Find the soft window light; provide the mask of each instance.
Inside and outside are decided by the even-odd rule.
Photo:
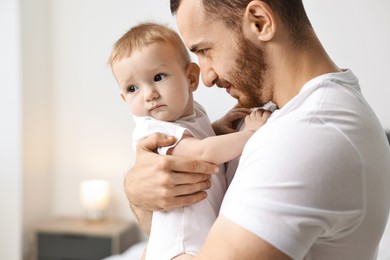
[[[97,220],[102,220],[106,218],[108,208],[109,204],[109,196],[110,190],[109,183],[104,180],[89,180],[83,181],[80,185],[80,195],[81,205],[86,219],[94,221]]]

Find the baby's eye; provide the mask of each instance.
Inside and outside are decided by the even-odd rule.
[[[161,73],[154,76],[154,81],[157,82],[163,80],[166,76],[166,74]]]
[[[136,92],[139,88],[138,87],[134,85],[131,85],[127,87],[127,92],[134,93],[132,92]]]

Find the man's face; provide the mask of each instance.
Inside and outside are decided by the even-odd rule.
[[[178,27],[184,41],[188,48],[198,56],[201,73],[204,84],[209,87],[216,85],[223,88],[243,106],[248,107],[253,107],[260,106],[271,100],[271,92],[266,89],[265,81],[267,73],[267,65],[264,59],[264,55],[263,51],[245,39],[242,33],[237,34],[227,28],[222,20],[214,19],[210,18],[205,12],[200,0],[183,0],[177,12],[177,21]]]
[[[241,105],[245,107],[259,107],[270,101],[270,97],[266,98],[265,96],[266,92],[271,93],[266,88],[266,84],[265,80],[268,70],[263,51],[244,38],[244,36],[240,33],[238,40],[238,51],[236,55],[236,61],[235,68],[232,69],[230,73],[233,84],[236,89],[240,91],[243,95],[239,96],[238,100]]]

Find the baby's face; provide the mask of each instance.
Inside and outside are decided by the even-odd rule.
[[[136,116],[150,116],[163,121],[174,121],[182,117],[193,113],[192,96],[193,89],[191,89],[186,66],[175,49],[169,45],[158,43],[154,43],[134,51],[131,55],[113,64],[112,68],[116,79],[120,87],[120,94],[129,106],[132,112]]]

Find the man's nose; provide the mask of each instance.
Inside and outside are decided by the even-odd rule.
[[[206,87],[212,87],[215,83],[218,77],[217,73],[216,73],[211,65],[207,62],[200,62],[201,75],[202,77],[203,82]]]

